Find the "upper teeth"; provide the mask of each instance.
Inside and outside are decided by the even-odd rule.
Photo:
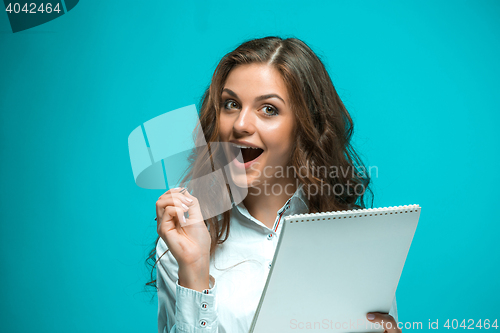
[[[236,147],[239,148],[249,148],[256,149],[260,149],[260,148],[248,146],[236,144],[232,144]]]

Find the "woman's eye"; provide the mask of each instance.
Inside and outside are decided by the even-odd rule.
[[[274,116],[278,115],[278,111],[275,107],[268,105],[267,105],[262,108],[262,109],[265,115],[268,116]]]
[[[229,110],[234,109],[232,108],[236,108],[238,107],[237,103],[233,100],[227,100],[224,104],[225,108]]]

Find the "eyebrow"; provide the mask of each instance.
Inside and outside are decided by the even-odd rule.
[[[255,101],[259,101],[271,98],[276,98],[280,99],[286,106],[286,103],[279,95],[275,94],[265,94],[267,95],[262,95],[255,98]],[[225,88],[224,87],[223,92],[226,92],[233,97],[238,98],[237,94],[231,90],[227,88]]]

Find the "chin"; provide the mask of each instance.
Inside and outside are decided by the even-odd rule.
[[[231,173],[231,178],[234,184],[237,186],[241,188],[248,188],[257,186],[260,182],[254,177],[245,175]]]
[[[246,177],[236,177],[232,176],[232,180],[234,184],[235,185],[240,188],[248,188],[248,181]]]
[[[237,170],[230,170],[233,171],[237,171],[235,172],[231,172],[231,180],[236,187],[243,189],[248,189],[253,187],[257,187],[262,182],[255,176],[257,175],[248,175],[245,173],[240,169],[235,169]]]

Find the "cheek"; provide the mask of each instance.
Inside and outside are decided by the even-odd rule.
[[[292,153],[292,149],[294,145],[294,142],[296,138],[296,133],[293,129],[293,126],[289,126],[287,134],[283,133],[282,148],[283,159],[284,159],[283,163],[285,164],[289,163]]]
[[[292,127],[288,126],[282,126],[279,128],[277,128],[268,134],[268,143],[268,147],[271,154],[270,159],[274,161],[276,164],[283,165],[287,163],[290,157],[293,144],[294,136],[292,131]]]
[[[284,154],[290,150],[293,143],[294,137],[295,139],[294,125],[292,121],[288,121],[284,123],[274,132],[274,134],[278,140],[282,150]]]
[[[224,141],[228,140],[230,134],[232,129],[232,127],[231,125],[225,117],[219,117],[219,131],[221,140]]]

